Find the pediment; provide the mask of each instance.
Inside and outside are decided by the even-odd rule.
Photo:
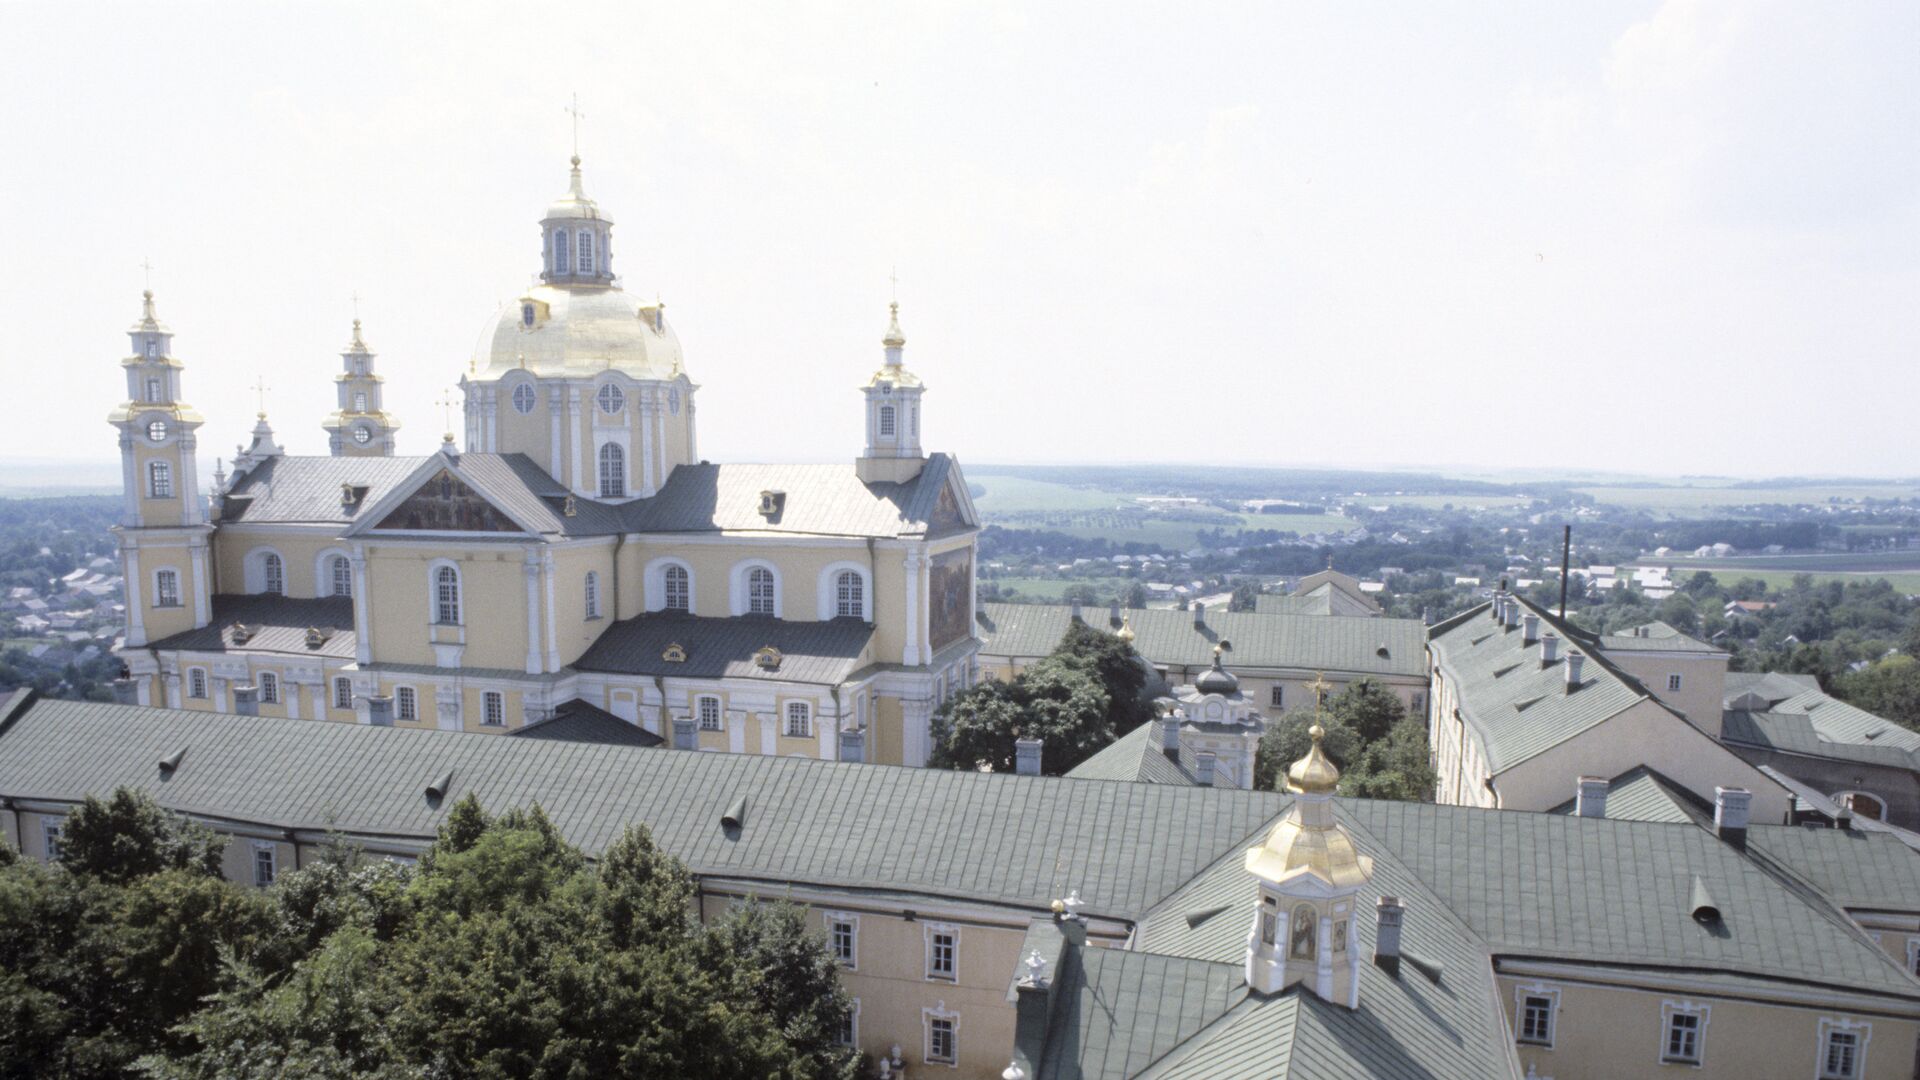
[[[381,531],[518,532],[524,531],[512,518],[444,467],[407,495],[373,527]]]

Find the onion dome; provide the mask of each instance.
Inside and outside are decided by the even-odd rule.
[[[1222,649],[1216,644],[1212,666],[1194,682],[1194,688],[1202,694],[1215,694],[1229,696],[1239,693],[1238,679],[1223,668],[1221,659]]]
[[[1136,636],[1130,625],[1130,616],[1123,616],[1123,620],[1122,625],[1115,635],[1120,641],[1129,645],[1134,641]]]
[[[1307,755],[1293,764],[1287,772],[1287,785],[1289,790],[1296,793],[1319,794],[1330,794],[1336,789],[1340,776],[1339,770],[1325,754],[1322,747],[1324,728],[1316,723],[1308,729],[1313,743]]]

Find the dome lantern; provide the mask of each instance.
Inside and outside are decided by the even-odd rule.
[[[610,229],[613,222],[599,211],[597,204],[584,193],[580,159],[577,154],[571,158],[570,186],[567,192],[548,207],[542,222],[543,244],[541,280],[549,284],[561,286],[610,286],[613,281],[611,266]]]

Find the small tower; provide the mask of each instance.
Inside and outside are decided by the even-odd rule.
[[[135,646],[176,631],[204,626],[208,619],[207,535],[210,531],[199,490],[195,453],[202,416],[180,399],[182,364],[171,356],[171,333],[156,317],[152,291],[144,292],[141,319],[128,331],[133,353],[120,362],[126,377],[127,397],[107,418],[118,431],[123,467],[124,504],[118,534],[127,593],[128,645]]]
[[[1298,983],[1325,1000],[1350,1008],[1358,1008],[1360,952],[1354,940],[1356,895],[1371,880],[1372,860],[1356,851],[1350,835],[1335,819],[1331,800],[1340,775],[1321,747],[1324,730],[1316,723],[1310,730],[1313,742],[1308,754],[1289,768],[1286,787],[1295,795],[1293,804],[1274,826],[1261,846],[1247,852],[1245,866],[1258,882],[1256,910],[1246,952],[1245,977],[1250,990],[1271,995]]]
[[[898,301],[890,303],[890,323],[883,341],[885,363],[862,388],[865,401],[866,440],[864,452],[856,463],[858,476],[865,483],[889,482],[902,483],[916,478],[926,462],[920,443],[920,405],[925,386],[918,377],[903,367],[905,338],[898,321]]]
[[[351,339],[342,354],[343,372],[335,377],[337,388],[337,409],[323,422],[332,456],[392,456],[395,450],[394,435],[401,424],[384,411],[382,391],[383,378],[373,371],[374,355],[363,341],[360,319],[354,318]]]
[[[543,237],[543,258],[542,281],[553,286],[609,286],[614,282],[611,267],[610,230],[613,222],[601,214],[596,203],[584,194],[579,156],[571,157],[570,190],[551,205],[542,221]]]

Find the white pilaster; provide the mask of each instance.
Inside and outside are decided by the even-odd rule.
[[[526,583],[526,637],[527,641],[526,670],[529,674],[540,673],[542,669],[539,626],[540,594],[539,588],[540,568],[538,549],[529,547],[526,552],[523,570]]]
[[[167,708],[178,709],[182,707],[181,690],[182,675],[177,670],[164,673],[162,677],[165,685],[165,695]]]
[[[550,451],[549,472],[562,482],[563,486],[572,487],[571,483],[563,475],[563,454],[562,431],[564,426],[562,416],[564,395],[566,391],[564,382],[546,386],[549,411]]]
[[[301,684],[287,678],[283,682],[282,694],[288,719],[299,719],[301,714],[300,709],[300,698]]]
[[[776,719],[772,714],[762,713],[758,716],[760,731],[760,754],[773,757],[777,752],[777,742]]]
[[[655,411],[652,387],[644,387],[636,397],[635,408],[638,414],[639,424],[640,460],[637,481],[637,494],[644,497],[652,496],[656,492],[655,475],[655,453],[654,430],[658,423]]]
[[[123,553],[125,598],[128,620],[127,647],[142,646],[148,642],[144,623],[144,585],[136,540],[122,532],[120,540]]]
[[[550,549],[543,552],[542,563],[542,574],[545,586],[545,613],[547,649],[547,670],[557,672],[560,667],[556,620],[557,615],[556,596],[556,571],[553,554]]]
[[[372,663],[371,623],[369,607],[370,597],[367,578],[368,563],[363,545],[356,545],[350,559],[353,578],[353,593],[356,640],[356,662],[363,665]]]
[[[210,543],[208,534],[202,534],[189,539],[190,559],[190,572],[193,579],[194,615],[196,628],[204,627],[211,622],[210,603]]]
[[[569,384],[566,388],[567,438],[571,446],[571,477],[568,487],[578,494],[589,495],[594,494],[585,483],[582,470],[583,442],[581,421],[582,407],[579,391]]]
[[[903,561],[904,570],[906,623],[902,659],[903,664],[914,666],[920,664],[922,629],[925,614],[921,600],[922,573],[927,561],[917,548],[909,547]]]

